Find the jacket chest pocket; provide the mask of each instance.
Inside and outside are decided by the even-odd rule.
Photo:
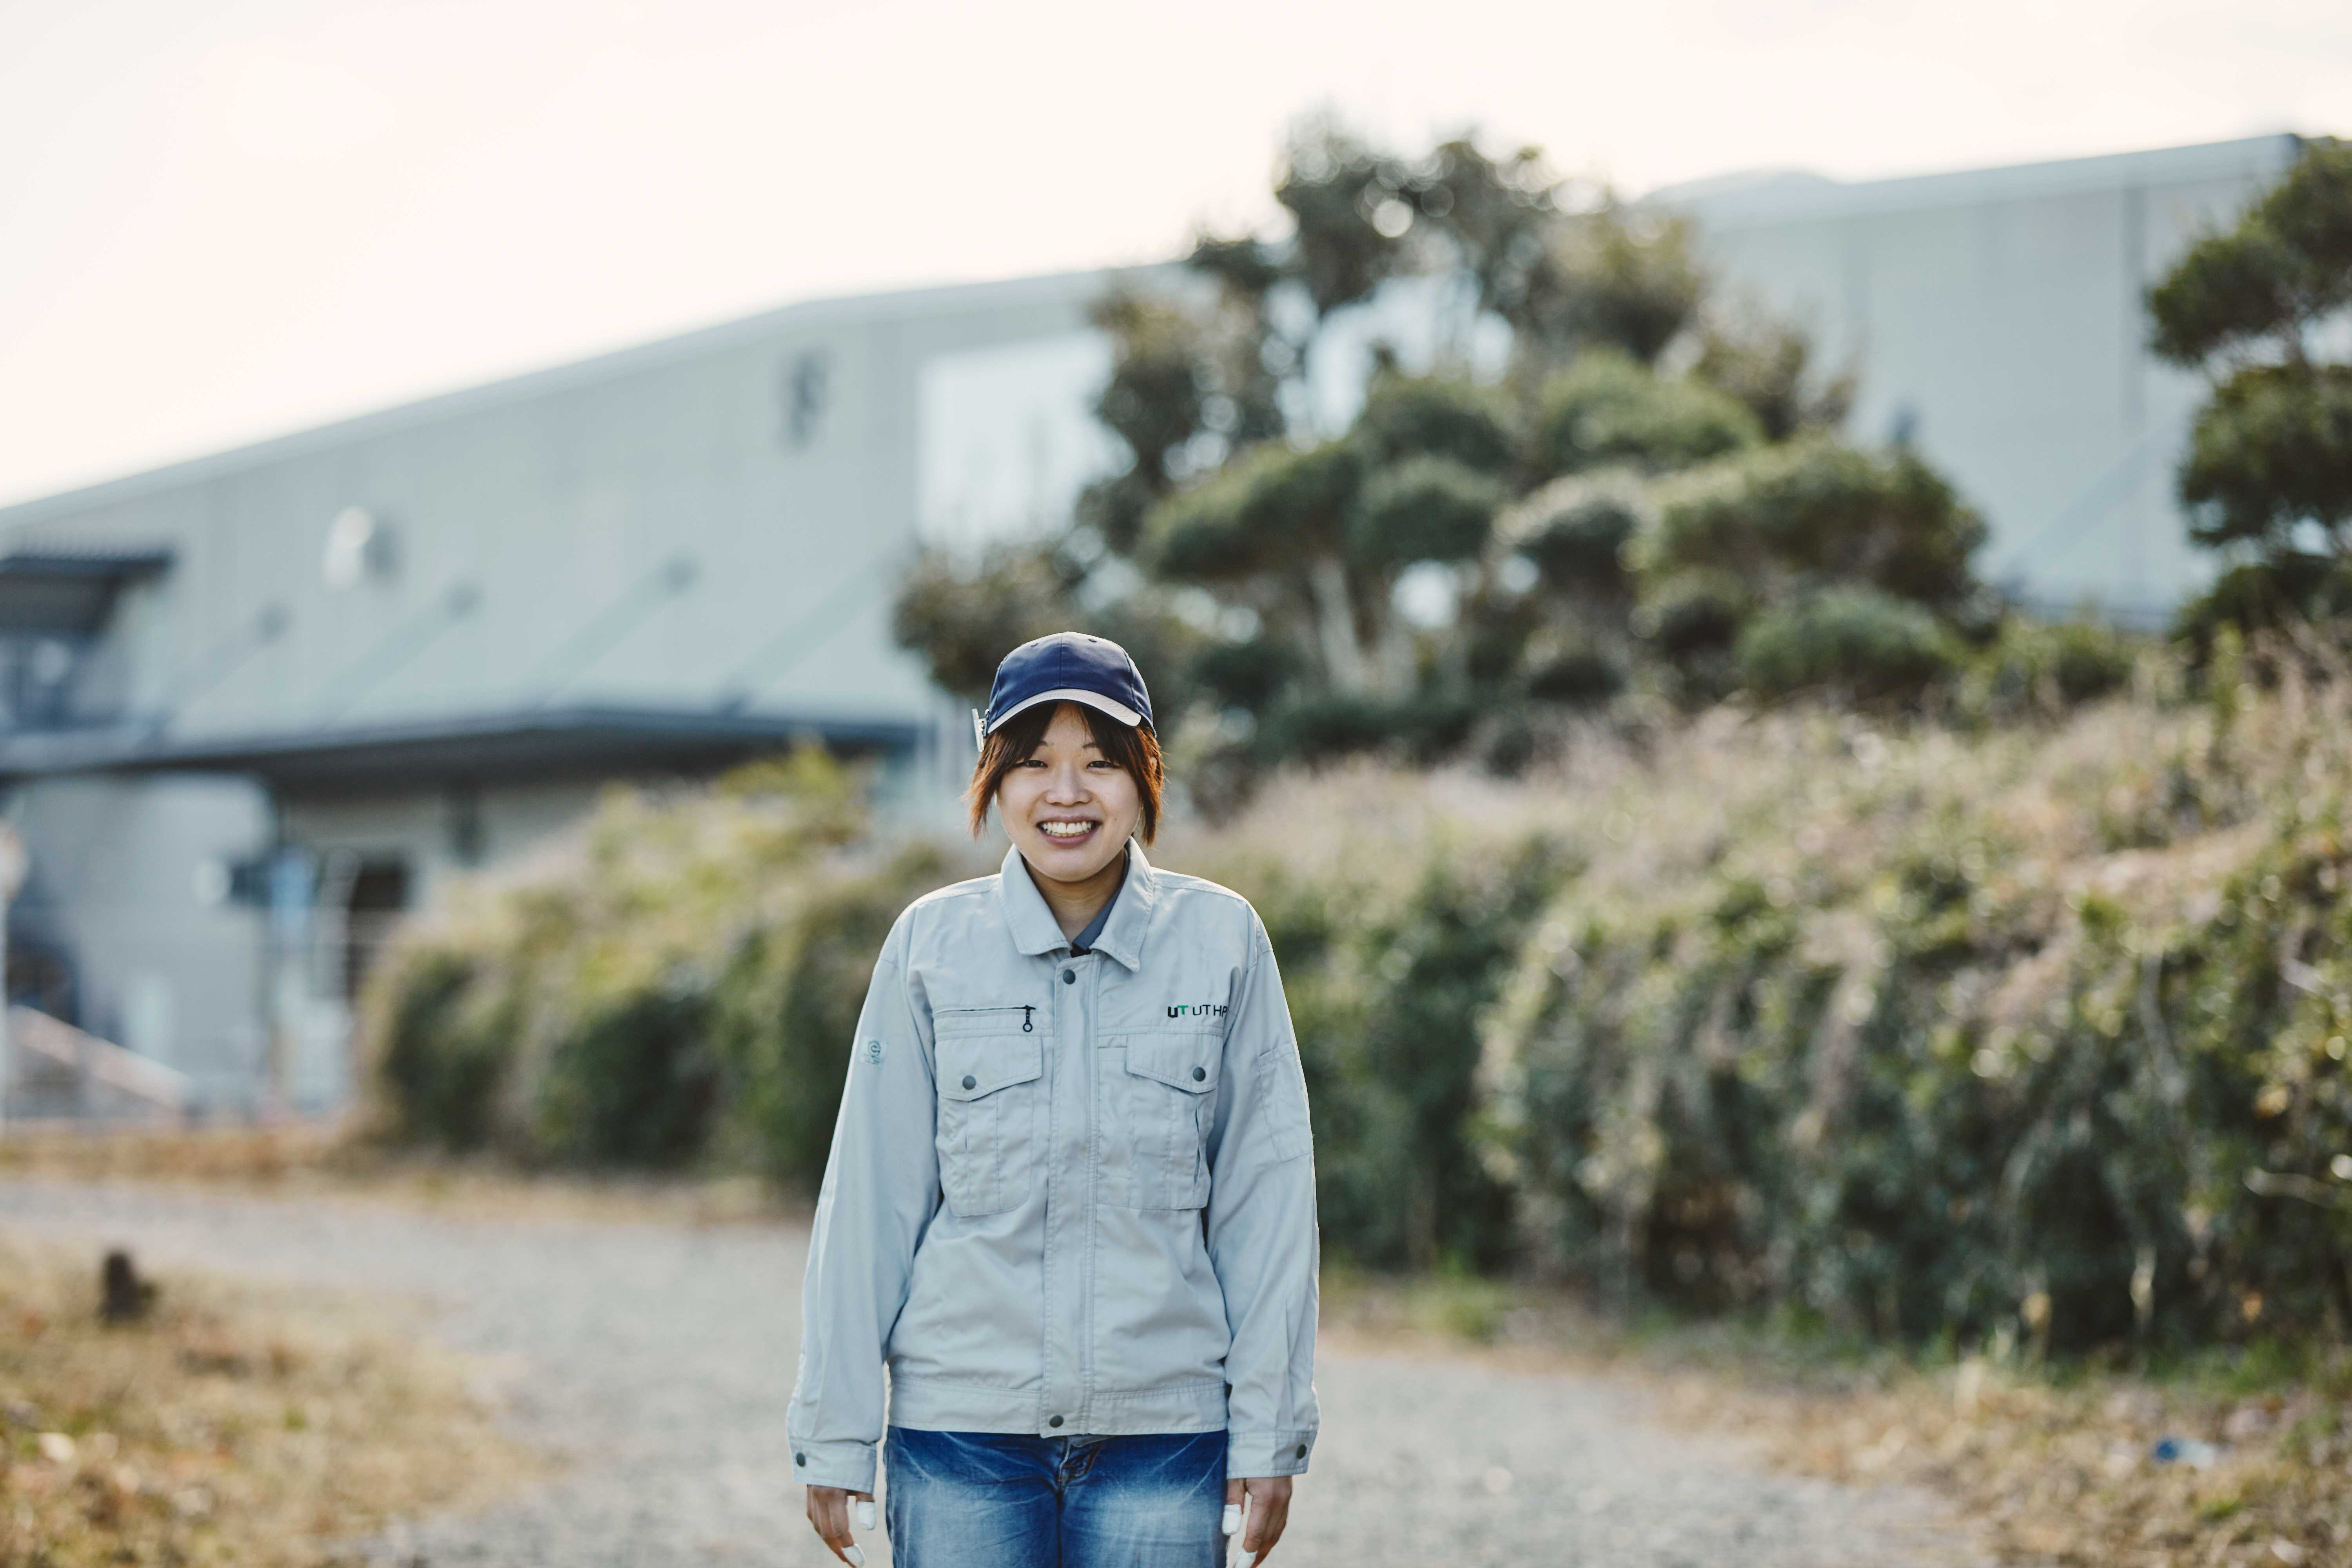
[[[936,1142],[943,1194],[950,1210],[965,1217],[1014,1209],[1035,1190],[1040,1149],[1042,1050],[1039,1032],[1018,1033],[1023,1009],[1014,1008],[1012,1032],[939,1035],[936,1039],[939,1103]],[[1001,1030],[1003,1021],[992,1018],[989,1027]]]
[[[1199,1030],[1129,1033],[1106,1040],[1097,1079],[1104,1104],[1097,1126],[1104,1198],[1122,1206],[1142,1209],[1197,1209],[1206,1205],[1211,1188],[1207,1144],[1214,1113],[1222,1031]]]

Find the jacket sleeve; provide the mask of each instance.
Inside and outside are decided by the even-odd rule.
[[[885,1426],[885,1360],[889,1341],[907,1298],[913,1258],[939,1202],[933,1067],[906,979],[906,931],[903,918],[877,964],[852,1046],[845,1085],[814,1216],[803,1288],[802,1340],[795,1389],[786,1418],[795,1479],[871,1493]]]
[[[1226,1361],[1229,1477],[1293,1476],[1306,1471],[1319,1422],[1312,1380],[1318,1304],[1318,1236],[1307,1095],[1299,1055],[1276,963],[1262,925],[1252,912],[1251,954],[1238,987],[1221,1071],[1219,1108],[1212,1142],[1212,1187],[1206,1219],[1206,1245],[1224,1298],[1231,1343]]]

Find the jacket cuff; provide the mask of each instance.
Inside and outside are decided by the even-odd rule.
[[[1229,1479],[1286,1477],[1306,1473],[1317,1435],[1313,1429],[1229,1431],[1226,1474]]]
[[[877,1472],[876,1444],[858,1440],[815,1441],[795,1437],[792,1441],[793,1476],[801,1484],[833,1487],[854,1492],[873,1494]]]

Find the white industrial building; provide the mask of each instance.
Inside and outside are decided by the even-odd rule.
[[[807,305],[0,510],[0,774],[30,872],[9,913],[9,995],[186,1075],[192,1100],[213,1107],[324,1109],[348,1093],[350,1005],[381,926],[454,871],[497,862],[584,812],[607,780],[701,774],[806,736],[881,758],[886,794],[939,764],[936,740],[967,733],[887,633],[888,599],[918,533],[963,540],[1034,525],[1106,459],[1072,401],[1108,363],[1084,315],[1106,280],[1081,274]]]
[[[1803,174],[1732,177],[1657,194],[1696,219],[1708,259],[1725,279],[1810,329],[1826,362],[1859,372],[1853,432],[1864,439],[1908,440],[1954,479],[1991,525],[1987,574],[2052,610],[2095,604],[2124,618],[2154,623],[2210,574],[2210,563],[2189,544],[2172,479],[2204,384],[2147,354],[2143,294],[2200,233],[2228,225],[2296,160],[2300,138],[2276,135],[2214,144],[1851,184]]]
[[[1112,455],[1086,412],[1108,360],[1085,313],[1110,279],[1081,274],[810,304],[0,510],[0,784],[30,870],[8,913],[7,994],[178,1074],[192,1102],[219,1109],[329,1109],[349,1094],[350,1004],[377,933],[454,871],[498,862],[583,813],[608,780],[702,773],[807,735],[877,756],[903,805],[948,795],[969,731],[887,632],[890,589],[919,539],[967,542],[1050,523]],[[2199,580],[2169,488],[2196,384],[2149,361],[2137,296],[2196,231],[2228,220],[2293,161],[2293,137],[1856,185],[1792,175],[1707,183],[1654,197],[1692,214],[1727,282],[1799,317],[1860,380],[1857,434],[1909,440],[1952,476],[1993,523],[1992,568],[2040,600],[2158,614]]]

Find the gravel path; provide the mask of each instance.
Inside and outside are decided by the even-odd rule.
[[[787,1468],[782,1415],[793,1375],[804,1232],[783,1226],[686,1226],[451,1218],[356,1203],[278,1201],[208,1192],[0,1182],[0,1231],[135,1248],[142,1263],[429,1300],[436,1339],[512,1365],[514,1416],[524,1436],[570,1460],[558,1478],[486,1512],[404,1527],[367,1549],[373,1560],[407,1568],[539,1564],[584,1568],[735,1563],[809,1565],[833,1562],[809,1535]],[[1986,1563],[1946,1507],[1912,1490],[1843,1488],[1764,1472],[1737,1447],[1662,1431],[1643,1422],[1639,1394],[1604,1379],[1505,1372],[1457,1361],[1326,1353],[1318,1370],[1325,1431],[1277,1561],[1297,1568],[1576,1564],[1597,1568],[1825,1568]]]

